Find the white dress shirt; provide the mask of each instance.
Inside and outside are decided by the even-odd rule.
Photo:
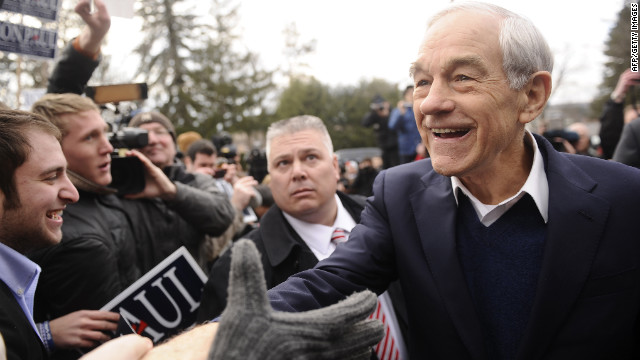
[[[534,155],[532,167],[526,181],[520,190],[513,196],[496,205],[488,205],[481,202],[463,185],[459,178],[452,176],[451,179],[453,191],[457,204],[458,202],[458,189],[464,193],[470,200],[481,222],[488,227],[496,221],[510,209],[520,199],[527,193],[532,197],[545,223],[548,221],[549,188],[543,161],[542,156],[535,140],[530,132],[526,130],[525,136],[527,136],[525,140],[528,144],[532,145],[534,149]]]

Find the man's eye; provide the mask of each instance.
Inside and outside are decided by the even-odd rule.
[[[418,87],[423,86],[427,86],[431,85],[431,81],[427,80],[420,80],[416,82],[415,86]]]
[[[466,81],[473,80],[472,78],[466,75],[462,74],[455,76],[456,81]]]

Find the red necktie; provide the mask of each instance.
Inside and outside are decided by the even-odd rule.
[[[341,228],[336,228],[333,232],[331,238],[331,242],[335,244],[336,246],[341,243],[346,242],[348,239],[349,231],[346,230]]]
[[[399,351],[395,343],[395,341],[391,333],[386,314],[385,314],[380,302],[378,301],[376,310],[370,316],[370,318],[379,320],[384,324],[385,335],[383,339],[375,346],[374,350],[379,360],[399,360],[400,358]]]

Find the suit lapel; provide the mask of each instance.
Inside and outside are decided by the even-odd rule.
[[[538,282],[538,287],[528,327],[520,347],[518,359],[540,359],[566,319],[588,277],[599,243],[610,207],[608,202],[590,194],[597,184],[579,168],[561,155],[550,149],[550,145],[538,141],[546,162],[545,168],[549,185],[549,219],[543,261]]]
[[[411,204],[425,256],[434,279],[450,316],[463,342],[472,356],[477,359],[484,359],[486,352],[484,346],[481,327],[475,308],[467,288],[465,278],[459,262],[456,246],[456,219],[457,207],[452,192],[450,179],[437,174],[432,170],[420,180],[426,185],[411,195]]]

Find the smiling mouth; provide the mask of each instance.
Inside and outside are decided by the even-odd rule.
[[[61,221],[62,219],[63,210],[55,210],[46,213],[46,217],[56,221]]]
[[[431,129],[431,130],[434,135],[434,136],[445,139],[456,138],[462,137],[467,134],[470,130],[471,129],[460,129],[440,128],[436,129],[436,128]]]

